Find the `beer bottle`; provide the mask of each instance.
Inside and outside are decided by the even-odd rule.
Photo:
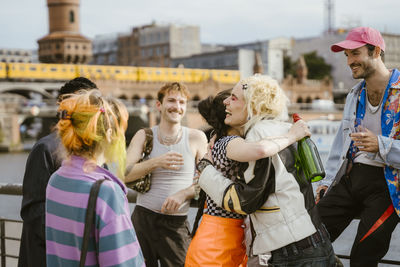
[[[319,155],[319,153],[315,144],[308,136],[307,136],[302,139],[298,141],[297,148],[300,159],[304,172],[306,176],[311,182],[315,182],[319,181],[325,177],[325,173],[323,165]],[[293,117],[294,123],[301,119],[298,114],[294,113]]]

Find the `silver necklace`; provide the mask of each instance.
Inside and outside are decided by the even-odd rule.
[[[176,143],[179,139],[181,135],[182,131],[182,126],[181,126],[178,132],[175,136],[169,137],[171,136],[163,136],[161,129],[159,127],[159,133],[160,139],[162,144],[167,145],[172,145]]]

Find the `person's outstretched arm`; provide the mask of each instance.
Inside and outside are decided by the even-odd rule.
[[[253,161],[264,158],[269,157],[276,154],[290,145],[301,139],[306,136],[310,136],[311,134],[307,125],[303,120],[299,120],[298,122],[294,123],[290,129],[286,134],[279,136],[272,136],[264,138],[262,140],[255,142],[249,142],[242,138],[237,138],[233,139],[228,143],[227,148],[227,157],[233,160],[241,162],[246,162]]]

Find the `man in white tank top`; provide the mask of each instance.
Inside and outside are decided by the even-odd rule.
[[[144,130],[139,130],[132,139],[127,152],[127,167],[125,181],[131,182],[142,177],[146,174],[152,173],[150,190],[142,194],[138,193],[137,204],[132,216],[132,220],[145,258],[146,266],[158,266],[158,261],[164,266],[184,266],[185,258],[190,239],[187,217],[190,201],[196,194],[196,185],[192,182],[195,175],[195,164],[207,151],[207,140],[205,135],[202,131],[181,126],[182,119],[185,114],[189,92],[185,85],[175,82],[163,86],[158,93],[156,106],[160,113],[160,123],[152,128],[153,134],[153,148],[148,160],[138,163],[142,156],[146,135]]]

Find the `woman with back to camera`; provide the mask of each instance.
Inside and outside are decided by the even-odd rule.
[[[85,266],[145,266],[143,256],[131,222],[128,202],[126,196],[127,190],[123,182],[125,163],[125,143],[124,132],[127,126],[128,113],[124,105],[115,99],[105,100],[97,89],[75,95],[71,95],[60,103],[59,108],[60,120],[56,126],[59,136],[67,154],[61,166],[51,177],[46,192],[46,254],[48,266],[79,266],[86,210],[90,189],[97,180],[105,179],[100,188],[95,211],[95,223],[89,239],[89,246]],[[116,167],[117,176],[101,167],[104,163]]]
[[[244,234],[243,221],[247,214],[241,212],[227,211],[219,206],[207,195],[202,194],[199,209],[194,228],[195,234],[189,247],[184,266],[246,266],[247,259],[246,254],[246,249],[244,245]],[[272,155],[279,152],[274,142],[267,139],[256,142],[247,142],[240,137],[241,133],[239,128],[231,127],[223,122],[226,116],[224,100],[231,95],[231,90],[226,90],[219,93],[214,97],[210,97],[200,102],[198,108],[200,113],[210,126],[212,127],[215,134],[215,143],[212,150],[212,157],[215,168],[228,178],[235,181],[240,174],[240,162],[245,162],[258,159]],[[282,149],[309,134],[307,127],[304,121],[299,121],[285,134],[275,137],[279,140]],[[204,199],[206,203],[204,213],[198,230],[196,231],[197,224],[203,211]],[[233,147],[230,143],[234,143]]]

